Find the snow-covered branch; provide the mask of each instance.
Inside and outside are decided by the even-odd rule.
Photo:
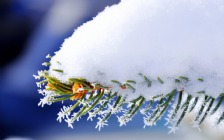
[[[89,114],[88,119],[98,118],[97,128],[101,129],[102,127],[107,126],[107,122],[111,115],[116,114],[121,127],[130,121],[139,110],[143,116],[145,126],[153,126],[168,110],[167,124],[171,124],[171,132],[175,132],[185,116],[189,113],[196,110],[195,119],[193,123],[195,127],[201,126],[207,117],[219,113],[215,126],[223,123],[224,117],[221,107],[224,97],[224,57],[223,53],[224,49],[224,1],[202,0],[193,1],[191,0],[169,0],[165,1],[161,0],[123,0],[117,5],[108,7],[91,21],[86,23],[77,29],[71,37],[65,40],[61,48],[53,57],[49,55],[46,57],[51,60],[42,64],[49,67],[49,71],[40,71],[38,75],[34,78],[42,80],[36,84],[41,88],[41,85],[45,85],[44,90],[38,91],[45,96],[41,101],[39,105],[51,104],[55,102],[69,100],[74,101],[74,105],[67,107],[63,107],[57,119],[61,122],[63,118],[71,128],[75,120],[79,120],[82,115]],[[77,107],[81,109],[77,112],[71,113]]]

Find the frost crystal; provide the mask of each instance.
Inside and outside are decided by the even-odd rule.
[[[54,100],[54,96],[53,92],[49,91],[45,91],[45,97],[39,100],[41,101],[38,103],[38,106],[44,107],[45,104],[50,105],[51,105],[53,100]]]
[[[64,119],[65,117],[68,118],[71,112],[71,106],[65,107],[67,106],[62,106],[64,107],[60,109],[62,110],[58,113],[58,116],[57,121],[61,122],[63,118]]]
[[[169,134],[172,133],[176,133],[176,132],[179,128],[175,126],[169,126],[168,128],[170,129]]]
[[[106,119],[106,121],[99,117],[97,118],[98,120],[97,124],[95,128],[98,128],[99,132],[100,131],[102,127],[107,126],[108,126],[107,121]]]
[[[64,120],[68,123],[68,127],[72,128],[73,130],[73,126],[74,120],[69,118],[67,118]]]

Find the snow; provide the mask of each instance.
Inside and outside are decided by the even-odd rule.
[[[91,82],[97,82],[101,84],[114,87],[111,90],[119,90],[118,85],[111,83],[111,80],[116,80],[123,83],[127,80],[135,80],[137,84],[132,84],[136,90],[128,93],[129,98],[135,98],[142,94],[147,98],[157,95],[170,93],[173,89],[184,90],[190,94],[198,96],[197,92],[204,91],[208,95],[215,97],[219,96],[220,93],[224,92],[224,54],[224,0],[135,0],[122,0],[119,4],[107,8],[96,16],[93,20],[84,24],[74,31],[73,35],[64,41],[61,48],[51,59],[50,74],[64,82],[68,81],[68,78],[77,77],[85,78]],[[174,80],[180,76],[188,77],[189,81],[178,84]],[[151,87],[148,87],[143,78],[139,73],[146,75],[152,82]],[[62,69],[63,73],[53,71],[53,69]],[[159,77],[164,81],[163,85],[156,79]],[[127,94],[127,90],[120,90],[120,94]],[[196,80],[201,77],[203,81]]]

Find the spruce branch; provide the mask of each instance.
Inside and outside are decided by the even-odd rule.
[[[223,92],[217,99],[207,95],[206,96],[206,92],[204,92],[195,97],[188,93],[184,93],[184,89],[179,90],[175,89],[171,92],[166,94],[162,94],[153,96],[149,99],[146,98],[142,95],[134,99],[130,100],[126,99],[127,95],[123,95],[118,92],[114,92],[111,85],[103,85],[99,83],[95,82],[90,82],[86,79],[82,78],[69,78],[67,82],[62,82],[56,78],[49,75],[47,71],[41,71],[38,76],[34,76],[41,81],[37,84],[46,85],[42,91],[40,88],[39,92],[45,96],[39,104],[43,106],[47,103],[49,105],[56,102],[66,101],[70,100],[75,103],[71,106],[64,106],[58,114],[57,120],[61,122],[63,119],[67,122],[69,127],[73,128],[72,124],[80,119],[84,115],[89,114],[88,120],[94,118],[98,115],[98,122],[96,128],[99,128],[99,130],[103,127],[108,125],[107,123],[110,117],[114,114],[122,114],[121,117],[117,116],[120,123],[120,126],[124,125],[132,119],[139,110],[144,116],[144,120],[145,126],[153,125],[157,123],[160,119],[165,114],[171,104],[173,109],[170,113],[168,118],[166,120],[173,125],[173,121],[177,120],[174,126],[169,128],[176,131],[181,123],[183,119],[186,115],[194,110],[197,112],[195,121],[199,127],[208,117],[208,116],[216,113],[221,107],[224,97]],[[125,90],[132,93],[136,91],[135,85],[138,84],[135,80],[127,80],[124,82],[120,82],[116,80],[111,80],[111,84],[117,84],[123,92]],[[159,77],[157,77],[157,80],[151,80],[145,75],[139,74],[144,81],[145,85],[150,89],[156,81],[162,85],[166,82]],[[185,76],[180,76],[173,80],[178,84],[185,84],[191,80]],[[217,125],[219,125],[224,119],[222,113],[217,120]],[[201,104],[199,101],[199,96],[204,96]],[[205,80],[198,77],[198,81],[202,82]],[[199,111],[195,110],[195,106],[199,106]],[[79,108],[77,112],[73,111],[78,108]],[[125,105],[129,106],[125,109]],[[187,96],[185,101],[184,96]],[[176,96],[178,98],[175,100]],[[141,106],[145,105],[145,107]]]

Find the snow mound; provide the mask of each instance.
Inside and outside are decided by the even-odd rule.
[[[224,0],[135,0],[122,0],[119,4],[107,8],[96,16],[93,20],[86,23],[79,27],[70,38],[66,39],[61,48],[51,60],[50,75],[55,77],[65,82],[72,77],[80,77],[85,78],[91,82],[97,82],[104,85],[113,85],[110,80],[116,80],[122,82],[129,80],[134,80],[138,83],[133,86],[137,89],[129,97],[133,98],[143,94],[147,98],[155,95],[168,93],[175,89],[179,90],[183,89],[190,94],[197,96],[198,92],[204,91],[208,95],[215,97],[224,92],[224,34]],[[144,83],[144,79],[138,74],[141,73],[145,75],[153,82],[150,88]],[[186,77],[190,80],[183,84],[178,84],[174,81],[180,76]],[[64,71],[62,74],[51,69],[60,69]],[[164,82],[163,84],[158,80],[158,76]],[[196,80],[199,78],[204,80]]]

